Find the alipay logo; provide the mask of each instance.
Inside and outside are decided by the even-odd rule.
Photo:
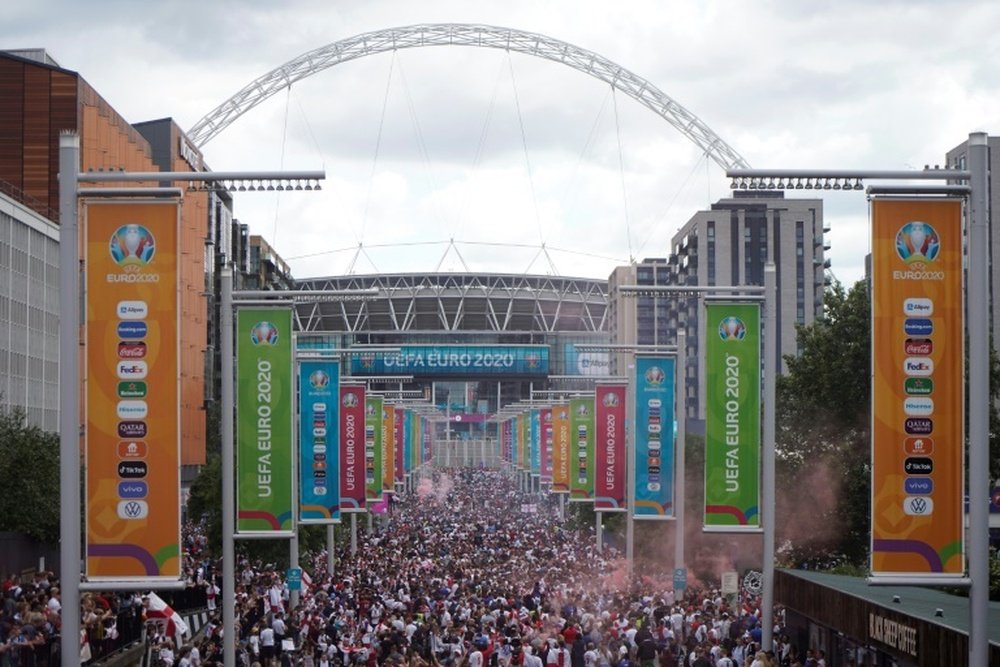
[[[917,316],[930,317],[933,313],[933,300],[926,298],[909,298],[904,301],[903,308],[904,314],[910,316]]]
[[[137,300],[118,301],[116,312],[119,319],[124,320],[144,320],[148,315],[148,306],[145,301]]]

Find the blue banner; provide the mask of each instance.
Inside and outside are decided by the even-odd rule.
[[[404,412],[403,450],[403,458],[404,474],[408,473],[412,470],[413,444],[413,423],[414,415],[412,411],[408,409]]]
[[[674,358],[643,356],[636,357],[635,403],[635,462],[635,484],[633,506],[635,519],[668,519],[674,517],[673,502],[674,450],[674,406],[675,362]]]
[[[339,452],[339,361],[334,360],[300,361],[299,368],[300,401],[299,406],[300,419],[299,438],[299,509],[301,523],[340,523]]]
[[[402,374],[418,376],[467,375],[487,376],[526,375],[540,376],[549,374],[549,346],[427,346],[403,346],[397,351],[362,353],[352,357],[351,366],[353,375],[393,375]]]
[[[530,412],[530,470],[533,475],[540,475],[541,469],[541,432],[540,409],[532,409]]]

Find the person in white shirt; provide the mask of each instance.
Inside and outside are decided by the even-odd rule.
[[[523,664],[524,667],[544,667],[540,657],[535,655],[532,646],[524,646],[523,649],[524,653]]]
[[[273,664],[273,659],[275,655],[275,637],[274,630],[269,627],[265,627],[260,632],[261,657],[263,667],[268,667]]]

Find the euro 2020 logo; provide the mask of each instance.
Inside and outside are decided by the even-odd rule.
[[[266,321],[262,321],[255,324],[251,329],[250,334],[251,342],[256,346],[263,345],[272,346],[277,344],[279,337],[279,330],[271,323]]]
[[[616,408],[619,404],[619,399],[618,395],[614,392],[608,392],[603,395],[602,399],[602,403],[605,407],[610,408]]]
[[[921,221],[910,221],[901,227],[897,233],[895,241],[896,250],[899,257],[908,264],[918,263],[923,264],[932,262],[936,259],[940,251],[940,239],[935,229],[928,223]]]
[[[318,369],[310,373],[309,380],[310,384],[314,390],[321,391],[327,389],[330,384],[330,375],[325,371]]]
[[[347,392],[343,395],[342,402],[343,407],[348,408],[348,409],[357,407],[359,400],[358,395],[353,392]]]
[[[664,383],[665,377],[664,371],[659,366],[650,366],[645,372],[644,377],[647,384],[653,386],[658,386]]]
[[[730,316],[723,319],[720,323],[718,331],[721,339],[725,341],[742,341],[746,335],[746,327],[743,321],[739,317]]]
[[[138,224],[127,224],[118,228],[111,237],[109,245],[110,255],[117,265],[127,270],[136,271],[150,262],[155,254],[155,238],[149,230]]]

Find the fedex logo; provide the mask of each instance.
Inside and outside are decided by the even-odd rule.
[[[930,376],[933,372],[934,368],[933,360],[928,358],[918,357],[909,357],[904,360],[903,370],[908,375],[922,377]]]

